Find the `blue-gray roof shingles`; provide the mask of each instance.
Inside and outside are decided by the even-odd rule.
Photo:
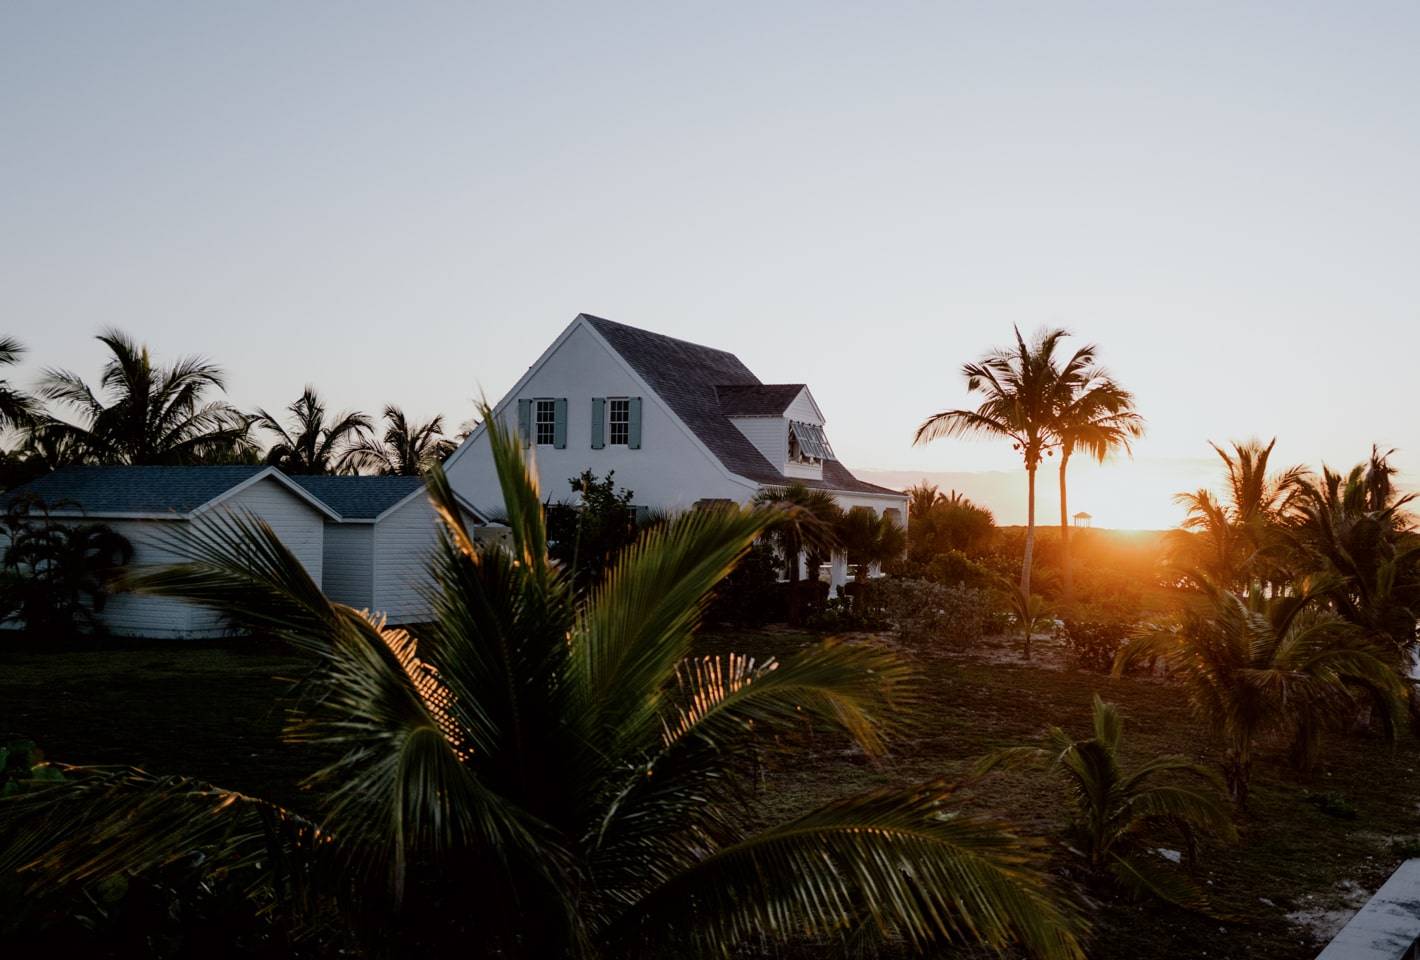
[[[7,507],[20,498],[36,497],[55,511],[75,510],[94,517],[134,515],[144,516],[185,515],[214,500],[268,468],[256,465],[223,465],[219,466],[72,466],[63,468],[7,492],[3,499]]]
[[[346,520],[372,520],[423,487],[425,482],[419,477],[397,476],[293,476],[290,478]]]
[[[731,421],[725,407],[741,411],[744,402],[751,400],[762,413],[765,401],[789,403],[801,385],[764,385],[734,354],[695,344],[587,314],[581,315],[613,347],[730,472],[765,485],[784,485],[792,482],[837,491],[904,496],[901,492],[860,480],[835,459],[823,463],[823,480],[791,480],[774,467]]]

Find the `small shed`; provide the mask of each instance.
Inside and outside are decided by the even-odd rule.
[[[383,614],[390,623],[412,623],[427,619],[430,613],[426,592],[434,586],[428,564],[438,537],[439,521],[427,496],[423,480],[417,477],[349,476],[300,476],[291,479],[329,508],[335,516],[326,522],[323,588],[328,597],[350,606]],[[483,528],[488,521],[470,504],[460,499],[465,523],[471,528]]]
[[[42,501],[50,518],[59,522],[103,523],[125,537],[133,547],[132,567],[167,564],[181,559],[171,542],[182,529],[226,515],[252,515],[266,522],[319,583],[323,572],[325,522],[337,514],[273,467],[245,465],[216,466],[70,466],[9,491],[3,498],[7,508],[18,500]],[[120,593],[109,599],[101,614],[105,626],[114,634],[163,638],[217,637],[228,630],[220,615],[177,600]]]

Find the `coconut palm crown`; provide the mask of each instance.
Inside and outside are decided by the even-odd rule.
[[[183,357],[168,368],[155,363],[147,347],[112,329],[97,336],[110,352],[96,392],[77,374],[62,370],[47,370],[41,386],[41,396],[76,410],[83,420],[79,424],[42,417],[32,429],[38,434],[34,445],[39,449],[68,450],[74,459],[109,464],[184,464],[236,458],[251,446],[248,419],[225,401],[209,399],[210,394],[225,389],[223,370],[200,356]]]
[[[289,425],[284,425],[274,415],[259,409],[253,424],[273,435],[276,439],[266,454],[266,462],[289,474],[314,475],[337,473],[353,473],[364,456],[358,449],[372,425],[368,415],[356,412],[341,412],[327,420],[325,404],[313,386],[307,384],[300,397],[286,408],[290,416]]]
[[[327,598],[267,526],[241,517],[192,533],[182,543],[187,562],[138,576],[134,588],[222,610],[236,627],[275,634],[316,659],[287,735],[336,757],[318,777],[317,816],[310,821],[265,801],[187,780],[123,771],[67,769],[67,783],[0,801],[0,863],[37,885],[75,883],[153,868],[244,871],[267,914],[298,928],[323,909],[337,928],[357,931],[367,952],[416,956],[457,951],[484,957],[724,956],[738,944],[811,939],[843,944],[967,942],[1050,957],[1081,957],[1072,916],[1050,897],[1039,845],[954,807],[950,787],[940,782],[850,795],[777,824],[759,807],[748,774],[757,756],[791,745],[810,729],[837,730],[874,755],[885,749],[889,715],[916,702],[909,669],[876,647],[823,643],[781,660],[696,653],[691,638],[712,589],[778,515],[730,508],[689,512],[651,530],[620,554],[595,588],[580,596],[548,554],[539,489],[516,439],[484,412],[510,527],[506,546],[475,544],[441,471],[430,474],[430,493],[443,527],[434,559],[433,621],[405,632]]]
[[[387,425],[381,438],[365,435],[352,445],[348,458],[360,470],[387,476],[418,476],[445,459],[456,446],[453,441],[443,436],[443,419],[440,415],[422,423],[409,421],[400,407],[388,404],[382,414]]]

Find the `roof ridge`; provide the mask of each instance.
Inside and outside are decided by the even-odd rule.
[[[672,336],[645,328],[635,326],[588,313],[582,312],[579,316],[597,324],[605,324],[642,335],[654,337],[701,350],[705,350],[725,355],[738,360],[737,355],[728,350]]]

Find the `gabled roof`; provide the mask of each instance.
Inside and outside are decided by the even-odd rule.
[[[726,416],[781,416],[805,388],[804,384],[740,384],[736,385],[716,385],[716,390],[721,410]]]
[[[295,482],[330,507],[344,519],[374,519],[424,487],[422,478],[398,476],[292,476]]]
[[[902,496],[901,492],[859,480],[837,460],[823,464],[823,480],[791,480],[774,467],[732,422],[721,404],[721,390],[735,393],[738,388],[767,388],[734,354],[582,313],[581,317],[624,359],[731,473],[764,485],[783,485],[793,482],[830,490]],[[796,385],[767,385],[772,390]],[[755,393],[748,389],[741,391],[746,395]]]
[[[293,476],[291,479],[338,514],[340,520],[350,522],[374,522],[413,497],[423,495],[425,484],[423,478],[402,476]],[[460,504],[482,523],[485,518],[460,496]]]
[[[266,476],[283,485],[320,512],[331,516],[335,513],[272,467],[256,465],[184,466],[67,466],[12,490],[3,496],[6,507],[21,497],[36,497],[51,505],[51,513],[58,516],[125,517],[184,519]]]

